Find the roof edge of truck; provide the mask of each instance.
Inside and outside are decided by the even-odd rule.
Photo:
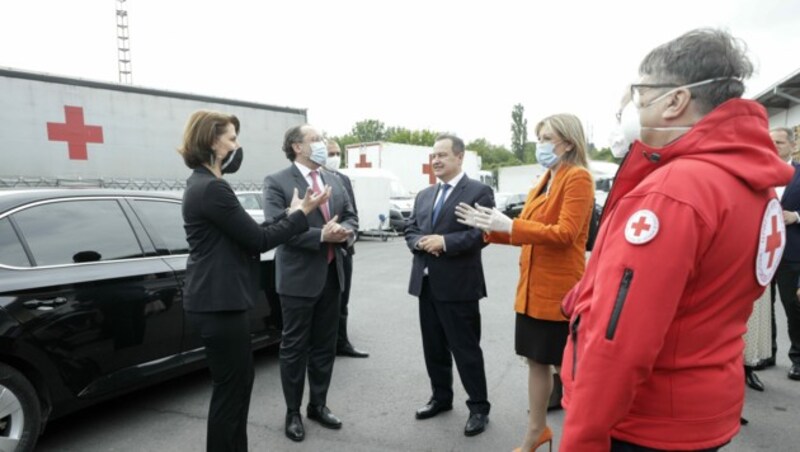
[[[172,91],[100,81],[35,72],[26,71],[0,66],[0,76],[36,81],[40,81],[68,85],[111,90],[116,91],[150,95],[207,102],[227,104],[287,113],[300,114],[307,117],[307,109],[284,106],[278,106],[247,101]]]

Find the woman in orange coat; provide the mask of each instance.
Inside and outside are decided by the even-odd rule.
[[[515,347],[517,354],[526,357],[529,367],[528,391],[529,395],[529,413],[528,428],[520,450],[527,451],[552,441],[552,432],[546,424],[547,403],[553,388],[551,366],[559,371],[568,333],[568,319],[561,314],[560,305],[562,298],[583,276],[585,265],[585,249],[594,201],[594,186],[588,167],[585,135],[579,119],[572,114],[560,114],[545,118],[535,126],[538,143],[536,153],[538,162],[548,170],[528,196],[524,208],[517,219],[512,220],[495,209],[459,205],[456,211],[462,222],[483,229],[488,242],[521,246],[520,275],[515,302],[516,320]]]

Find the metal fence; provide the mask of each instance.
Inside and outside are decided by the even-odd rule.
[[[24,177],[0,177],[0,189],[5,188],[108,188],[138,190],[169,191],[183,191],[186,187],[186,180],[142,179],[90,179],[50,178],[40,177],[36,178]],[[262,189],[262,183],[246,181],[228,181],[233,189],[239,191],[253,191]]]

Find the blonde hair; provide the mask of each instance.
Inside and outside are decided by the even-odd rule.
[[[581,121],[575,115],[563,113],[549,116],[541,120],[536,126],[535,130],[537,137],[544,126],[547,125],[557,134],[560,139],[572,145],[572,150],[562,155],[561,162],[571,165],[579,166],[588,169],[587,143]]]

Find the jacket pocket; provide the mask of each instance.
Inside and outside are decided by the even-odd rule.
[[[633,269],[625,268],[620,284],[612,313],[610,318],[605,336],[607,340],[613,340],[615,335],[621,313],[626,300],[633,275]]]
[[[578,329],[581,317],[579,314],[574,319],[572,323],[570,328],[570,332],[571,336],[573,349],[572,364],[572,379],[574,382],[576,375],[577,364],[578,344]]]

